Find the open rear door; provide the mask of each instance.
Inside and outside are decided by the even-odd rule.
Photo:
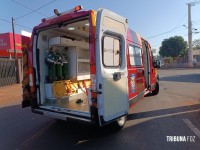
[[[23,93],[22,108],[29,107],[31,105],[30,102],[31,96],[30,92],[29,79],[29,74],[28,59],[28,51],[29,50],[25,49],[23,51],[23,82],[22,80]]]
[[[143,52],[144,56],[143,54],[144,64],[144,69],[145,83],[145,88],[148,90],[150,90],[151,86],[150,81],[151,83],[151,79],[150,77],[151,73],[150,70],[151,72],[150,67],[151,69],[150,64],[150,57],[148,47],[148,43],[144,40],[142,40],[142,44]]]
[[[96,69],[97,89],[98,93],[97,97],[98,103],[98,110],[100,125],[104,124],[127,114],[128,110],[128,95],[127,91],[128,87],[127,82],[127,68],[126,53],[126,49],[127,23],[127,19],[106,9],[100,9],[97,14],[96,35]]]

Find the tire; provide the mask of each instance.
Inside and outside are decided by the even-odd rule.
[[[123,116],[119,118],[112,123],[112,126],[113,130],[117,131],[123,128],[125,124],[127,119],[127,115],[126,115],[124,116]]]
[[[152,91],[152,95],[157,95],[159,92],[159,84],[160,83],[156,82],[156,86],[154,91]]]

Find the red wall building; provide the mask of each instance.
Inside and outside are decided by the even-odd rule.
[[[0,34],[0,58],[8,58],[13,57],[14,59],[14,47],[13,34],[11,33],[2,33],[4,34]],[[24,48],[28,48],[28,47],[30,43],[30,37],[27,37],[19,34],[15,34],[15,36],[16,50],[18,59],[20,57],[21,59],[22,55],[22,49]]]

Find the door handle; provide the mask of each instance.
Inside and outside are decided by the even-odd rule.
[[[121,79],[121,72],[115,72],[113,75],[113,80],[116,81],[117,81]]]
[[[99,89],[102,89],[102,84],[100,82],[99,86]]]

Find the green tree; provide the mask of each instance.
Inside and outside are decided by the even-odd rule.
[[[184,40],[181,36],[173,36],[175,37],[171,37],[168,39],[164,39],[162,42],[162,44],[160,48],[159,53],[162,57],[173,57],[173,58],[178,56],[181,55],[186,55],[187,53],[187,49],[186,51],[187,46],[187,42],[185,41]]]
[[[193,42],[193,49],[200,49],[200,39],[195,39]]]

